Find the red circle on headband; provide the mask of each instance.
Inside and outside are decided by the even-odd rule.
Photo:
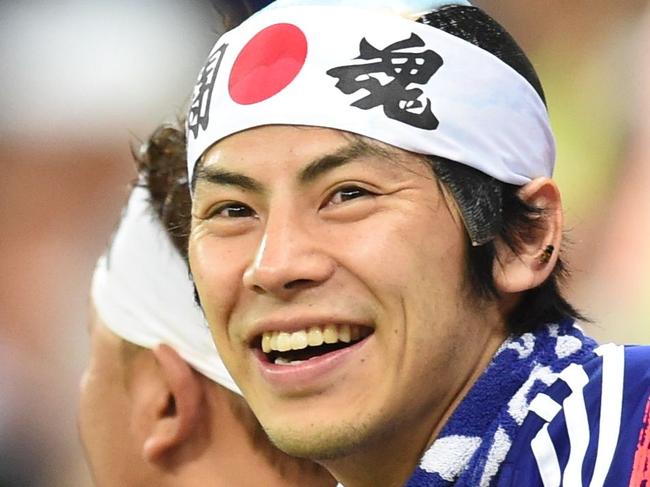
[[[247,43],[236,58],[231,71],[229,81],[229,92],[232,99],[239,104],[247,105],[257,103],[267,99],[278,93],[291,83],[299,73],[305,61],[307,52],[307,41],[305,35],[297,26],[285,23],[270,25],[258,33]]]

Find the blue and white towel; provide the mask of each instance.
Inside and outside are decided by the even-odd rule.
[[[526,417],[531,400],[555,381],[561,371],[573,362],[583,362],[595,356],[596,343],[570,321],[547,326],[536,332],[510,338],[500,347],[491,363],[450,418],[440,435],[425,453],[419,465],[406,485],[410,487],[442,487],[455,486],[482,487],[492,485],[519,429]]]
[[[507,340],[499,350],[489,366],[454,413],[438,438],[424,454],[419,465],[406,485],[410,487],[522,487],[629,487],[650,487],[650,347],[624,347],[609,345],[599,347],[569,320],[520,337]]]
[[[607,487],[650,487],[650,347],[632,346],[625,347],[609,344],[598,348],[596,357],[582,364],[575,363],[566,368],[548,390],[537,395],[530,405],[530,411],[502,468],[498,487],[540,486],[549,487],[572,486]]]

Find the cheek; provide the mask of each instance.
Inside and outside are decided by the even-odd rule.
[[[229,247],[217,239],[208,236],[190,242],[189,251],[189,262],[193,278],[202,301],[202,305],[209,308],[213,307],[215,303],[228,301],[234,290],[234,285],[237,280],[236,264],[238,257]]]
[[[441,204],[434,208],[424,208],[419,213],[423,217],[418,221],[413,221],[404,231],[405,238],[401,239],[401,244],[404,248],[404,254],[412,256],[408,261],[409,268],[405,269],[414,281],[410,284],[417,287],[425,295],[439,296],[445,299],[458,298],[464,281],[465,263],[465,243],[464,230],[452,217],[445,205]]]
[[[96,457],[100,455],[101,445],[106,441],[102,437],[102,425],[104,425],[111,419],[105,414],[103,397],[105,396],[95,376],[91,370],[87,370],[82,377],[80,385],[80,395],[78,417],[78,423],[79,433],[87,455],[92,465],[96,462]]]
[[[445,340],[452,338],[459,323],[464,321],[467,307],[464,283],[465,264],[462,239],[444,238],[438,235],[420,242],[422,250],[413,261],[409,263],[411,269],[405,270],[411,275],[404,294],[404,300],[408,319],[420,325],[408,330],[408,334],[416,338],[413,342],[425,348],[440,347]]]
[[[463,232],[455,223],[445,209],[434,209],[424,208],[401,212],[386,218],[381,214],[349,232],[333,248],[345,249],[345,265],[361,276],[368,286],[374,287],[376,292],[384,294],[431,296],[443,294],[446,299],[460,290],[463,279],[465,264]]]
[[[363,250],[350,255],[349,260],[363,276],[363,281],[380,300],[380,304],[385,320],[391,327],[385,338],[388,347],[401,349],[399,356],[394,359],[400,363],[397,370],[409,369],[415,377],[429,376],[432,367],[439,371],[451,357],[445,351],[446,347],[454,348],[457,323],[464,320],[465,296],[464,288],[465,258],[463,230],[457,227],[449,214],[431,214],[426,218],[421,218],[425,211],[415,212],[420,218],[408,220],[408,214],[385,225],[378,224],[358,236],[357,247]]]
[[[247,246],[229,239],[219,239],[208,236],[204,236],[195,240],[190,241],[189,250],[189,262],[193,277],[201,302],[202,307],[215,339],[220,339],[225,331],[229,318],[235,307],[241,294],[243,274],[252,251]]]
[[[89,371],[85,370],[80,380],[79,389],[78,411],[77,424],[82,443],[86,446],[86,425],[89,423],[88,418],[88,413],[91,409],[89,407],[91,391],[89,380]]]
[[[102,393],[97,390],[99,385],[96,372],[91,361],[81,376],[79,386],[79,420],[80,424],[85,424],[90,422],[85,420],[96,410],[95,404],[97,401],[96,397]]]

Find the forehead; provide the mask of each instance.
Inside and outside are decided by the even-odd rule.
[[[316,157],[324,152],[337,150],[353,142],[353,136],[342,131],[316,127],[281,125],[267,125],[246,130],[229,136],[213,145],[205,154],[202,160],[204,166],[227,163],[233,165],[243,164],[251,160],[259,162],[276,157],[280,154],[298,159],[308,159]]]
[[[246,130],[230,136],[220,141],[207,150],[198,166],[200,168],[218,167],[241,172],[252,170],[266,170],[275,171],[282,169],[288,172],[304,170],[306,166],[328,159],[332,162],[345,163],[353,161],[362,161],[386,169],[397,170],[398,165],[389,163],[400,162],[404,163],[411,162],[423,166],[424,157],[363,136],[335,129],[305,126],[271,125]]]

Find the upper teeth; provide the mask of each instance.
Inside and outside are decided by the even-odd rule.
[[[307,348],[309,346],[319,346],[324,343],[329,344],[340,342],[348,343],[361,337],[361,331],[360,327],[352,325],[338,325],[330,324],[321,326],[313,326],[306,329],[291,332],[269,331],[262,334],[262,349],[264,353],[268,353],[272,351],[285,352],[291,350],[299,350]]]

